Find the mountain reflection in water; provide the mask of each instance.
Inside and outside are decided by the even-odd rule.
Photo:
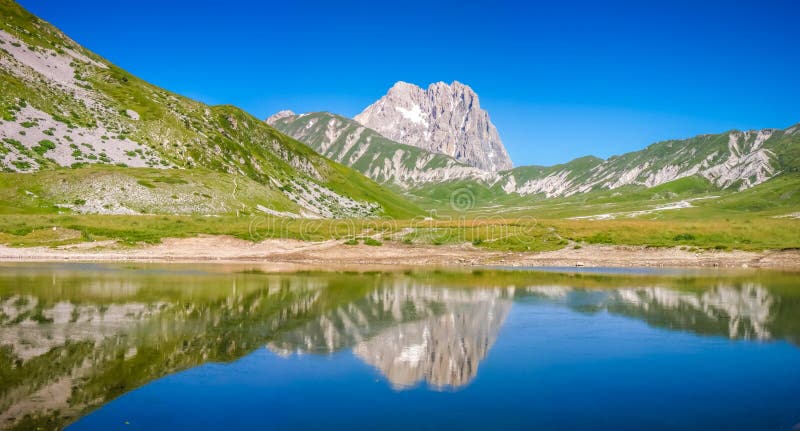
[[[299,329],[280,335],[276,341],[269,343],[269,348],[280,354],[312,352],[331,352],[344,348],[353,348],[356,355],[364,361],[380,370],[396,388],[403,388],[424,381],[437,388],[456,387],[466,384],[476,375],[479,362],[487,355],[511,307],[514,289],[450,290],[421,285],[407,284],[395,279],[394,284],[371,292],[361,299],[332,310]]]
[[[10,429],[58,428],[127,392],[163,376],[209,362],[231,362],[263,346],[280,355],[325,354],[347,350],[385,376],[392,388],[401,390],[422,384],[434,390],[464,388],[477,376],[480,364],[490,353],[515,302],[542,302],[584,313],[610,313],[644,321],[651,326],[712,336],[765,341],[779,339],[797,344],[800,331],[800,300],[796,276],[772,273],[718,274],[667,277],[487,271],[479,272],[296,273],[273,274],[220,271],[174,270],[170,267],[129,268],[104,265],[2,265],[0,271],[0,427]]]

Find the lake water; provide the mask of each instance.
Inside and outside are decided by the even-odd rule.
[[[596,430],[800,430],[800,275],[766,272],[639,271],[627,273],[477,270],[465,271],[310,272],[270,274],[248,266],[176,265],[0,264],[0,429],[136,430],[481,429]]]

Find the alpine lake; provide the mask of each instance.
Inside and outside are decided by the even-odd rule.
[[[0,265],[0,430],[301,430],[324,429],[363,430],[491,430],[800,430],[800,274],[791,272],[700,270],[507,269],[499,268],[433,270],[421,268],[352,272],[329,270],[274,272],[266,265],[185,264],[105,264],[29,263]]]

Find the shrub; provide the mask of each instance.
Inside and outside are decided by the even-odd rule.
[[[372,246],[381,246],[384,244],[383,243],[379,241],[369,237],[365,238],[364,238],[363,242],[365,245]]]
[[[694,240],[696,239],[694,235],[690,233],[682,233],[673,237],[673,241],[689,241]]]
[[[12,161],[12,163],[17,169],[22,170],[26,170],[30,169],[31,166],[29,162],[14,160],[16,161]]]
[[[342,244],[347,245],[358,245],[359,243],[360,242],[356,239],[351,239],[346,241]]]
[[[603,232],[600,232],[586,239],[586,242],[593,244],[610,244],[615,243],[611,236],[607,233]]]
[[[51,141],[47,140],[43,140],[41,141],[40,141],[38,146],[36,146],[32,147],[32,150],[41,156],[49,150],[54,149],[56,148],[56,144]]]

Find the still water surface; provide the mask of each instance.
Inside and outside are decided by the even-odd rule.
[[[614,274],[492,270],[453,272],[408,271],[363,273],[314,272],[267,274],[244,266],[0,265],[0,429],[138,430],[352,429],[725,430],[800,430],[800,278],[797,274],[693,272]]]

